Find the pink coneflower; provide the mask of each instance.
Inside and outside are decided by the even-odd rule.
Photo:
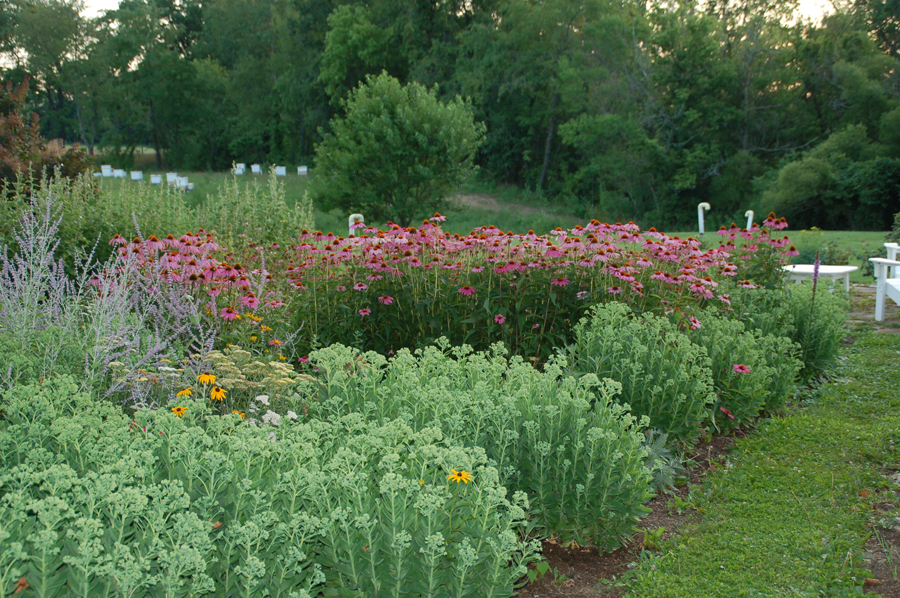
[[[458,294],[459,293],[466,296],[470,296],[474,294],[476,290],[476,289],[470,286],[466,285],[458,289]]]
[[[366,280],[372,281],[376,281],[384,279],[383,278],[383,276],[379,274],[371,274],[366,277]]]
[[[501,314],[497,314],[494,318],[495,323],[502,325],[506,321],[505,317]]]
[[[259,300],[254,293],[249,293],[248,295],[241,298],[240,301],[245,306],[255,310],[259,304]]]
[[[378,297],[378,301],[383,304],[385,305],[389,305],[393,303],[394,299],[393,297],[385,295],[383,295]]]
[[[371,314],[371,310],[364,308],[365,309],[360,309],[358,313],[363,317],[368,316]]]
[[[221,288],[216,287],[212,287],[207,291],[209,296],[214,297],[218,296],[221,292]]]
[[[738,286],[743,288],[754,289],[758,287],[752,283],[748,280],[747,280],[740,282]]]
[[[794,245],[790,245],[790,246],[786,252],[785,251],[785,256],[791,257],[800,255],[799,254],[799,252]]]
[[[562,277],[553,279],[550,283],[552,285],[562,287],[568,286],[570,283],[569,279]]]
[[[695,317],[691,316],[688,319],[688,323],[691,329],[693,330],[700,329],[702,326],[701,322]]]
[[[616,295],[622,293],[622,288],[618,286],[612,286],[607,289],[608,293]]]
[[[226,306],[220,312],[218,316],[228,321],[232,321],[240,317],[235,310],[231,306]]]
[[[576,294],[576,296],[579,300],[580,299],[588,295],[589,295],[589,291],[581,291]]]
[[[266,306],[272,308],[279,308],[284,306],[283,302],[279,300],[273,300],[266,303]]]
[[[472,274],[473,273],[479,273],[484,271],[486,269],[482,266],[477,266],[471,269]]]
[[[298,360],[299,363],[308,363],[309,361],[309,360],[308,356],[303,356],[302,358],[301,356]]]
[[[721,411],[730,418],[732,419],[736,419],[735,418],[731,412],[725,408],[724,407],[720,407],[720,411]]]
[[[436,212],[432,218],[430,219],[437,222],[441,222],[446,221],[446,218],[439,213]]]
[[[716,297],[724,303],[728,304],[726,305],[731,305],[730,297],[731,296],[727,294],[723,294]]]
[[[338,292],[342,292],[347,290],[346,286],[342,285],[339,285],[334,289]]]
[[[367,289],[368,289],[368,285],[365,284],[360,282],[353,286],[353,289],[357,291],[363,291]]]
[[[737,373],[740,374],[750,373],[751,369],[747,366],[743,364],[734,364],[732,370]]]

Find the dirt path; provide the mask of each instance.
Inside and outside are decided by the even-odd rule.
[[[493,196],[486,194],[460,194],[453,197],[452,201],[462,207],[467,207],[481,209],[498,212],[507,209],[527,215],[545,211],[536,207],[518,203],[499,203]]]

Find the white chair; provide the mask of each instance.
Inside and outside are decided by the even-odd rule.
[[[898,253],[900,253],[900,244],[896,243],[884,243],[887,253],[887,259],[898,261]],[[890,274],[890,278],[900,278],[900,267],[896,266],[892,266]]]
[[[151,174],[150,179],[151,186],[152,185],[160,185],[162,181],[162,175],[158,174]]]
[[[887,250],[888,258],[869,258],[874,265],[874,272],[876,280],[876,291],[875,320],[879,322],[884,321],[886,299],[889,298],[900,305],[900,262],[896,259],[900,246],[895,243],[884,243]]]
[[[254,174],[261,174],[261,166],[258,164],[254,164],[252,165],[251,166],[251,172]]]
[[[111,165],[103,165],[101,166],[102,176],[105,177],[112,177],[113,175],[113,170]]]
[[[276,166],[275,171],[276,176],[286,176],[286,167],[282,166]]]
[[[131,171],[130,173],[130,177],[132,181],[142,181],[143,179],[143,172],[141,171]]]
[[[308,174],[308,170],[307,166],[299,166],[298,169],[298,175],[301,176],[307,176]]]

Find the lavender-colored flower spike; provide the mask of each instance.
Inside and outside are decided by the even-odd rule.
[[[816,284],[818,279],[820,266],[821,264],[819,250],[817,250],[816,254],[816,258],[814,264],[813,276],[812,280],[814,285]]]

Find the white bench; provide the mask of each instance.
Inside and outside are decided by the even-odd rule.
[[[843,287],[845,292],[849,292],[849,274],[859,269],[855,266],[846,266],[820,265],[818,272],[819,278],[827,278],[832,280],[843,279]],[[793,265],[782,266],[784,270],[789,273],[790,280],[801,282],[806,279],[812,279],[816,267],[812,264],[795,264]]]
[[[876,293],[875,320],[879,322],[884,321],[886,297],[892,299],[895,303],[900,304],[900,262],[897,257],[900,247],[897,243],[884,243],[888,258],[869,258],[874,266],[874,273],[876,280]]]

